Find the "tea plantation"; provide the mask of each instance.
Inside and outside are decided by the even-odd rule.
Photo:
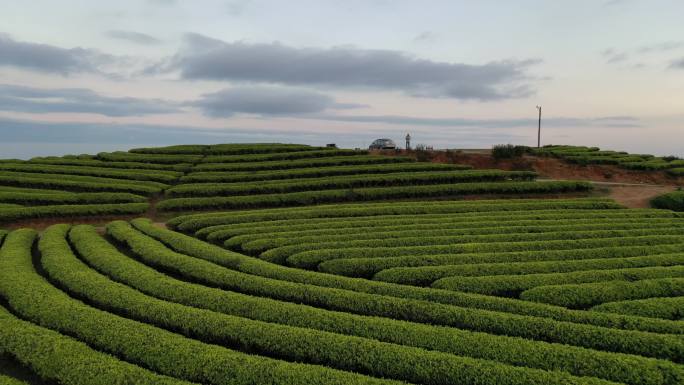
[[[632,170],[652,171],[663,170],[670,176],[684,176],[684,160],[674,156],[657,157],[647,154],[632,154],[623,151],[601,150],[597,147],[574,146],[558,145],[549,145],[538,149],[531,149],[532,153],[543,156],[551,156],[562,159],[571,163],[583,165],[615,165],[621,168]]]
[[[608,199],[585,196],[591,185],[580,181],[537,181],[534,172],[475,170],[459,165],[416,162],[409,157],[374,155],[361,151],[279,144],[225,144],[145,148],[121,152],[0,162],[0,228],[0,317],[0,384],[469,384],[476,385],[579,384],[684,385],[684,213],[661,209],[627,209]],[[104,226],[79,223],[100,218]]]
[[[322,203],[432,197],[448,197],[481,194],[494,195],[549,194],[589,190],[590,184],[574,181],[536,182],[534,173],[496,170],[469,170],[469,166],[418,162],[408,157],[370,155],[364,151],[312,147],[303,145],[265,144],[240,145],[226,144],[209,146],[193,145],[135,149],[128,152],[102,153],[95,155],[35,158],[28,161],[0,160],[0,223],[48,217],[83,217],[143,214],[150,210],[149,200],[163,200],[152,209],[162,212],[304,205]]]

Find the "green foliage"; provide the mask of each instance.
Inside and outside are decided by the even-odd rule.
[[[355,194],[349,195],[347,189],[311,191],[276,194],[266,194],[251,196],[180,198],[167,199],[159,203],[158,209],[164,211],[183,211],[203,209],[236,209],[268,207],[308,205],[335,202],[438,197],[461,196],[471,194],[545,194],[585,191],[590,190],[592,186],[590,182],[572,181],[557,181],[553,182],[512,182],[500,183],[494,182],[443,184],[419,186],[377,188],[362,188],[354,189]]]
[[[202,159],[202,163],[239,163],[254,162],[277,161],[316,158],[320,158],[338,156],[343,156],[366,155],[368,151],[362,151],[343,149],[326,149],[324,150],[302,151],[277,153],[238,155],[214,155],[208,156]]]
[[[49,217],[73,217],[84,216],[82,217],[125,215],[145,213],[149,207],[149,203],[127,203],[123,204],[93,204],[71,205],[52,205],[28,207],[12,208],[0,209],[0,223],[26,219],[33,219]]]
[[[5,308],[0,307],[0,353],[9,354],[43,378],[65,384],[84,385],[101,385],[120,384],[145,385],[149,384],[170,385],[191,385],[188,382],[160,375],[132,364],[114,358],[91,348],[87,345],[74,339],[19,319],[10,314]]]
[[[246,273],[285,281],[308,284],[400,298],[409,298],[466,307],[492,310],[525,315],[530,315],[577,323],[584,323],[615,328],[640,330],[665,333],[684,334],[684,325],[663,322],[656,320],[631,317],[615,317],[594,313],[580,312],[559,307],[512,299],[449,291],[423,288],[324,274],[272,264],[246,255],[235,253],[188,236],[154,226],[148,219],[136,219],[131,222],[139,230],[161,241],[178,252]]]
[[[478,263],[458,265],[426,266],[415,267],[393,268],[380,271],[372,278],[380,281],[422,286],[428,286],[438,279],[454,276],[478,276],[516,274],[531,274],[569,272],[585,270],[591,270],[659,266],[672,266],[684,263],[684,254],[662,254],[658,255],[652,255],[622,258],[609,258],[550,261],[491,263]],[[546,302],[556,304],[556,302]]]
[[[169,221],[168,226],[214,243],[162,228],[146,219],[110,222],[104,238],[91,226],[54,225],[43,232],[37,248],[32,248],[36,234],[30,230],[0,231],[0,296],[9,312],[6,318],[0,306],[0,355],[9,355],[47,380],[67,384],[195,382],[209,384],[407,383],[441,384],[454,379],[466,384],[545,384],[549,383],[663,385],[684,383],[684,323],[681,308],[684,274],[684,215],[666,209],[630,210],[604,198],[558,199],[505,199],[448,201],[444,198],[494,194],[519,198],[534,194],[580,193],[591,189],[590,183],[571,181],[534,182],[535,173],[470,169],[466,166],[416,162],[407,156],[368,156],[367,152],[284,144],[226,144],[222,145],[183,145],[99,154],[0,161],[0,222],[63,216],[128,215],[148,211],[150,196],[155,201],[165,189],[171,198],[158,203],[159,210],[235,209],[270,208],[185,215]],[[583,164],[609,164],[639,170],[684,168],[684,161],[591,148],[550,146],[533,152]],[[504,157],[528,150],[512,146],[492,150]]]
[[[138,148],[129,150],[130,153],[153,154],[177,154],[232,155],[282,152],[292,152],[324,149],[320,147],[314,147],[306,145],[272,143],[248,143],[244,144],[227,144],[205,145],[176,145],[164,147]]]
[[[676,168],[668,169],[667,172],[669,175],[678,177],[680,176],[684,176],[684,167],[678,167]]]
[[[627,246],[599,246],[591,248],[565,250],[567,249],[549,250],[519,251],[489,252],[454,254],[443,253],[443,254],[408,255],[393,257],[359,257],[334,259],[323,262],[317,266],[320,271],[335,274],[356,277],[371,277],[383,270],[401,267],[426,267],[428,277],[432,273],[428,266],[441,266],[465,264],[490,263],[508,263],[542,261],[555,261],[612,258],[624,258],[663,253],[679,253],[684,252],[684,244],[679,238],[660,239],[656,241],[651,237],[640,240],[631,240]]]
[[[265,181],[249,183],[242,182],[236,183],[199,183],[183,184],[171,187],[165,192],[171,196],[213,196],[281,193],[316,190],[352,188],[393,186],[427,185],[449,183],[483,182],[513,180],[534,180],[537,174],[533,172],[522,172],[495,170],[469,170],[467,171],[436,171],[414,172],[401,172],[382,174],[331,176],[312,178],[298,178],[294,180],[285,180]]]
[[[223,182],[227,183],[234,182],[246,182],[266,180],[282,180],[344,175],[375,174],[383,174],[395,172],[424,171],[467,170],[472,166],[462,165],[451,165],[435,163],[385,163],[387,164],[345,166],[315,167],[269,171],[243,172],[234,173],[232,172],[193,172],[181,178],[180,181],[184,183],[209,182]]]
[[[150,181],[137,181],[86,176],[32,173],[0,171],[0,183],[4,185],[20,187],[32,187],[52,189],[60,189],[74,191],[91,191],[95,192],[102,191],[128,192],[149,195],[161,192],[167,185],[162,183]]]
[[[684,296],[684,278],[661,278],[659,279],[645,279],[632,282],[628,281],[603,281],[596,283],[574,284],[540,286],[524,291],[520,297],[527,300],[552,304],[573,308],[586,308],[608,302],[627,300],[643,299],[653,297],[669,297]],[[629,279],[640,278],[638,269],[633,269],[635,275],[630,275]]]
[[[206,152],[209,154],[224,155],[254,154],[265,153],[300,152],[301,151],[326,150],[326,147],[318,147],[306,145],[294,144],[270,143],[239,143],[235,144],[218,144],[209,146]]]
[[[534,154],[545,156],[553,156],[567,161],[571,163],[583,165],[602,164],[615,165],[622,168],[633,170],[652,171],[665,170],[684,165],[677,157],[670,156],[666,157],[656,157],[646,154],[630,154],[626,152],[608,151],[603,151],[596,147],[570,146],[545,146],[540,149],[531,149]]]
[[[670,174],[669,168],[673,166],[671,163],[660,160],[653,160],[651,161],[629,162],[620,164],[620,167],[633,170],[653,171],[664,170],[669,174]]]
[[[506,159],[518,158],[522,156],[530,150],[529,146],[524,146],[508,144],[502,144],[498,145],[493,145],[491,152],[492,156],[497,160]]]
[[[524,291],[541,286],[612,281],[620,280],[625,281],[659,278],[684,277],[684,266],[657,266],[655,267],[578,271],[577,272],[515,275],[505,275],[474,277],[447,277],[434,282],[432,286],[438,288],[479,293],[483,294],[507,296],[515,296]],[[520,297],[524,299],[539,298],[544,294],[534,294],[539,292]]]
[[[155,154],[142,154],[123,152],[114,152],[108,153],[104,152],[97,154],[97,159],[99,160],[111,162],[136,162],[145,163],[168,164],[188,163],[193,164],[201,161],[203,155],[185,155]]]
[[[592,311],[596,311],[620,314],[641,316],[648,317],[654,317],[672,320],[684,320],[684,296],[669,298],[660,298],[656,297],[646,299],[621,301],[606,303],[591,308]]]
[[[28,385],[28,383],[19,379],[11,377],[6,375],[0,374],[0,384],[5,385]]]
[[[684,191],[675,191],[657,197],[651,200],[651,206],[662,209],[667,209],[677,211],[684,211]]]
[[[208,145],[196,145],[191,144],[187,145],[174,145],[162,147],[157,147],[135,148],[129,150],[128,153],[145,154],[155,154],[184,155],[191,154],[189,155],[204,154],[212,146]]]
[[[61,190],[44,189],[30,188],[17,187],[7,186],[0,186],[0,192],[23,193],[29,193],[52,194],[62,194],[67,193],[67,191]]]
[[[258,221],[210,226],[201,229],[195,232],[196,236],[218,242],[232,237],[226,245],[235,246],[253,240],[265,238],[276,238],[327,235],[343,235],[361,233],[373,237],[373,230],[387,232],[396,231],[441,228],[447,229],[472,228],[474,232],[479,228],[524,227],[570,225],[559,219],[569,220],[575,225],[608,222],[612,224],[631,225],[635,223],[656,221],[679,222],[677,214],[663,210],[631,209],[613,209],[584,210],[580,209],[544,209],[529,211],[508,211],[504,214],[497,212],[465,212],[455,216],[448,213],[438,213],[417,215],[405,214],[388,215],[378,214],[367,217],[341,217]]]
[[[608,226],[613,230],[631,230],[644,231],[644,227],[649,226],[648,231],[658,228],[666,230],[673,227],[684,229],[684,222],[680,219],[646,221],[642,219],[638,221],[607,221],[598,219],[574,221],[570,223],[558,221],[533,221],[510,223],[505,227],[497,223],[487,222],[464,221],[463,218],[452,218],[452,221],[442,221],[419,226],[360,227],[338,228],[333,231],[314,231],[306,233],[297,232],[275,233],[265,231],[260,233],[233,237],[223,245],[230,247],[239,247],[244,251],[254,254],[278,247],[294,245],[323,243],[326,249],[328,243],[370,240],[379,240],[369,246],[383,246],[387,244],[401,246],[406,246],[408,242],[414,242],[416,237],[429,238],[439,244],[446,240],[455,240],[459,242],[496,241],[496,237],[473,238],[472,236],[500,236],[508,240],[505,235],[510,234],[511,240],[521,240],[519,237],[540,239],[564,231],[572,232],[591,231],[600,231],[588,235],[596,236]],[[207,240],[216,242],[226,238],[226,231],[217,231],[207,235]],[[570,237],[577,237],[580,233],[573,233]],[[458,239],[459,236],[467,238]]]
[[[135,232],[127,223],[119,221],[107,225],[108,234],[126,245],[147,264],[159,267],[197,282],[229,290],[348,312],[366,315],[375,315],[416,322],[455,327],[472,330],[574,345],[609,351],[638,354],[651,357],[664,358],[679,362],[684,354],[684,340],[648,333],[602,328],[587,325],[564,323],[541,318],[452,306],[393,297],[388,297],[275,280],[251,275],[219,267],[212,263],[183,255],[167,249],[159,242]]]
[[[0,354],[10,354],[20,362],[30,367],[41,377],[58,381],[62,383],[85,385],[98,384],[190,384],[187,382],[164,377],[126,362],[120,361],[111,356],[92,349],[84,343],[47,329],[19,319],[10,314],[4,307],[0,307]],[[20,302],[27,313],[37,311],[38,304],[43,300],[42,296],[43,290],[31,291],[38,285],[51,293],[54,289],[35,273],[31,265],[31,248],[37,235],[33,230],[22,229],[11,233],[0,251],[1,277],[0,284],[3,295],[11,305]],[[48,306],[58,306],[58,302]],[[61,317],[70,317],[66,313]],[[36,300],[31,299],[36,295]]]
[[[241,172],[305,168],[312,167],[355,165],[360,165],[413,162],[414,160],[408,157],[364,155],[331,157],[290,160],[232,163],[202,163],[193,168],[194,171],[222,171]]]
[[[24,163],[13,164],[11,163],[0,163],[0,170],[5,171],[27,172],[31,173],[60,174],[91,176],[110,178],[149,181],[155,181],[165,183],[169,183],[174,181],[180,177],[182,173],[175,171],[149,170],[141,169],[131,169],[119,170],[105,167],[71,166]],[[71,176],[65,176],[66,179]]]
[[[539,258],[539,255],[547,255],[548,260],[553,255],[561,254],[565,251],[566,259],[577,259],[576,255],[600,255],[598,249],[603,247],[640,246],[656,247],[668,244],[684,244],[684,235],[677,235],[647,235],[622,238],[618,237],[575,239],[562,239],[539,241],[476,243],[406,246],[396,247],[390,246],[369,248],[365,247],[353,247],[333,249],[323,249],[304,251],[289,255],[287,262],[295,266],[306,268],[313,268],[322,262],[336,259],[363,258],[386,258],[406,256],[414,257],[419,256],[425,256],[429,258],[437,258],[442,255],[448,255],[455,259],[465,260],[482,257],[481,261],[503,261],[509,258],[519,257],[516,261],[527,258]],[[283,251],[278,249],[272,249],[261,254],[261,258],[277,260],[283,256]],[[507,253],[521,253],[513,255]]]
[[[623,237],[627,242],[632,237],[678,235],[684,242],[683,228],[647,228],[637,227],[636,229],[616,230],[600,230],[570,231],[564,230],[527,233],[502,233],[467,235],[435,235],[428,233],[409,237],[382,239],[329,241],[326,238],[272,248],[261,253],[261,257],[272,262],[283,263],[285,258],[289,256],[288,262],[302,268],[313,268],[323,260],[315,258],[297,258],[295,255],[313,250],[337,250],[365,248],[393,248],[397,249],[410,248],[418,254],[430,254],[446,252],[453,253],[483,252],[500,251],[515,251],[524,248],[531,250],[543,248],[542,241],[550,241],[549,249],[562,248],[573,240],[581,241],[595,239],[607,239],[611,242]],[[259,245],[253,249],[249,243],[243,247],[248,251],[258,250]],[[416,249],[422,247],[433,247],[440,252],[435,252],[429,249]],[[552,243],[561,239],[562,243]],[[448,248],[441,250],[441,245]]]
[[[210,343],[224,343],[267,356],[283,357],[293,361],[314,362],[339,369],[369,374],[377,377],[392,378],[427,384],[440,384],[442,376],[457,377],[464,383],[476,383],[482,380],[482,371],[491,372],[487,381],[516,384],[532,381],[544,381],[548,383],[564,383],[578,380],[563,374],[550,374],[540,371],[519,369],[490,361],[476,360],[394,344],[383,343],[375,340],[276,324],[227,315],[168,302],[150,297],[128,287],[114,282],[95,272],[72,255],[65,239],[66,227],[52,227],[47,230],[43,238],[49,245],[43,251],[43,265],[50,277],[79,296],[99,305],[116,311],[143,322],[170,329],[181,330],[186,334]],[[609,360],[619,365],[625,357],[599,353],[592,357],[590,352],[575,348],[574,355],[583,355],[581,360],[568,353],[566,357],[573,361],[593,360],[592,369],[580,374],[589,375],[602,371]],[[387,335],[393,324],[404,326],[396,321],[379,322],[371,318],[355,317],[378,330],[384,330],[380,335]],[[539,345],[539,349],[564,349],[555,346],[543,344],[528,344]],[[565,361],[558,364],[571,368],[577,365]],[[463,339],[456,335],[450,339],[463,343]],[[406,326],[407,332],[415,334],[411,327]],[[366,328],[356,328],[363,334]],[[512,339],[508,345],[516,345]],[[629,370],[626,364],[622,370]],[[98,236],[91,230],[90,235]],[[438,332],[434,339],[441,337]],[[486,354],[493,354],[490,349]]]
[[[124,162],[120,161],[116,162],[104,161],[92,159],[79,159],[64,157],[37,157],[30,160],[26,163],[33,164],[60,165],[71,166],[78,166],[103,168],[126,169],[164,170],[171,171],[186,171],[190,169],[192,165],[187,163],[169,164],[157,164],[137,162]]]
[[[397,215],[450,214],[499,212],[535,210],[594,209],[614,209],[623,207],[608,199],[588,199],[565,199],[543,200],[526,199],[504,200],[484,200],[475,203],[471,201],[432,201],[388,203],[384,202],[357,204],[340,204],[324,205],[311,208],[286,208],[242,211],[221,213],[221,212],[178,216],[168,221],[166,225],[185,231],[196,231],[202,228],[218,225],[262,221],[326,218],[374,216],[383,215]]]
[[[24,318],[49,328],[71,335],[94,347],[114,354],[129,362],[138,363],[159,373],[190,381],[213,384],[233,383],[238,384],[271,383],[312,384],[389,384],[394,382],[371,378],[312,365],[291,363],[234,351],[220,346],[203,343],[150,325],[125,318],[92,307],[72,298],[47,282],[35,271],[31,261],[31,243],[20,239],[21,243],[17,248],[11,233],[10,240],[3,248],[0,263],[0,291],[12,309]],[[39,244],[40,252],[56,252],[61,249],[49,232]],[[32,239],[34,233],[29,231]]]
[[[138,203],[147,202],[147,198],[145,197],[128,193],[41,193],[23,192],[19,194],[15,192],[4,192],[0,191],[0,202],[9,202],[27,205],[70,204],[110,203]]]

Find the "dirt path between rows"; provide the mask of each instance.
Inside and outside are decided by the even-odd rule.
[[[656,185],[622,184],[615,183],[595,182],[595,186],[600,187],[605,186],[608,190],[608,197],[625,206],[631,208],[646,208],[650,207],[650,200],[658,196],[675,190],[676,186]]]
[[[516,159],[495,160],[488,150],[464,150],[449,154],[445,152],[435,152],[430,154],[430,161],[441,163],[458,163],[470,165],[477,169],[527,170],[538,172],[541,180],[585,180],[594,183],[595,189],[593,196],[606,196],[629,208],[650,208],[650,200],[657,196],[673,191],[678,187],[684,186],[684,177],[673,177],[668,175],[663,171],[642,171],[628,170],[612,165],[581,165],[573,164],[551,157],[540,157],[527,155]]]

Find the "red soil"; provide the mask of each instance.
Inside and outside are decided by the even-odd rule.
[[[671,186],[684,186],[684,177],[676,178],[668,175],[663,171],[646,171],[628,170],[610,165],[589,165],[585,166],[569,163],[555,158],[545,157],[525,156],[521,158],[512,160],[496,160],[487,153],[463,153],[453,155],[451,159],[455,163],[468,164],[478,169],[491,168],[510,170],[534,170],[543,178],[556,179],[574,179],[607,182],[666,185]],[[444,152],[439,152],[432,161],[443,163],[447,163],[451,161]]]
[[[670,176],[663,171],[646,171],[628,170],[610,165],[589,165],[585,166],[569,163],[556,158],[546,157],[526,156],[516,159],[495,160],[488,150],[466,150],[449,152],[438,151],[421,154],[432,162],[468,164],[478,169],[528,170],[537,172],[541,178],[585,180],[596,182],[596,189],[598,194],[607,196],[628,207],[637,208],[647,208],[652,198],[674,190],[677,186],[684,186],[684,177],[677,178]],[[402,151],[397,154],[418,157],[422,156],[413,152]]]

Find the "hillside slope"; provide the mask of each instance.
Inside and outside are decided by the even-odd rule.
[[[587,183],[569,181],[549,183],[535,182],[535,173],[498,170],[470,170],[470,165],[422,163],[408,157],[372,155],[362,151],[280,144],[224,144],[220,145],[188,145],[134,149],[130,151],[73,156],[36,158],[28,161],[0,160],[0,224],[48,218],[91,217],[111,218],[145,214],[153,217],[162,212],[290,206],[351,201],[414,199],[428,197],[438,198],[477,195],[522,196],[532,194],[554,194],[589,190]]]
[[[662,209],[627,209],[609,198],[587,197],[588,182],[535,180],[537,173],[415,161],[412,157],[283,144],[171,146],[83,156],[0,162],[0,215],[6,228],[26,227],[28,219],[40,220],[39,227],[0,231],[0,384],[167,384],[398,385],[402,384],[515,385],[680,385],[684,378],[684,214]],[[109,221],[105,216],[124,216],[126,220]],[[165,224],[157,222],[162,215],[171,217]]]

